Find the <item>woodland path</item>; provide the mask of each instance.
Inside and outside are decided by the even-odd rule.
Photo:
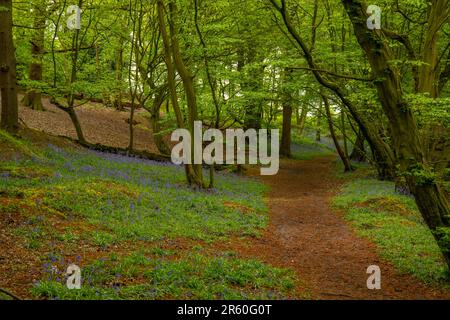
[[[307,297],[315,299],[449,299],[450,295],[438,289],[430,287],[409,275],[400,275],[392,266],[377,255],[375,245],[357,235],[339,213],[333,210],[330,204],[332,197],[336,194],[341,183],[332,173],[335,157],[326,157],[305,161],[281,160],[279,174],[272,176],[262,176],[263,181],[272,187],[269,196],[270,218],[269,226],[262,236],[239,248],[239,252],[245,255],[256,256],[269,263],[294,269],[301,280],[304,292],[309,292]],[[366,285],[367,277],[366,270],[369,265],[378,265],[381,270],[381,290],[369,290]]]
[[[288,267],[295,270],[300,280],[298,297],[318,299],[450,299],[450,294],[426,285],[411,276],[398,274],[392,266],[377,255],[375,245],[357,235],[344,220],[341,214],[332,210],[330,203],[342,182],[332,174],[335,156],[300,161],[281,159],[279,174],[272,176],[259,176],[259,168],[249,169],[248,174],[257,176],[270,186],[271,190],[269,196],[270,218],[269,226],[261,237],[246,241],[235,239],[215,246],[215,250],[233,250],[243,256],[256,257],[275,266]],[[105,113],[102,109],[82,106],[79,113],[85,132],[90,142],[98,142],[113,146],[126,146],[128,137],[128,125],[124,120],[127,114],[111,110]],[[71,128],[69,117],[45,101],[48,112],[42,113],[21,107],[21,115],[27,124],[36,129],[46,129],[49,133],[74,136],[74,132],[60,131],[66,128]],[[366,286],[367,277],[366,270],[369,265],[378,265],[381,269],[381,290],[368,290]],[[150,132],[146,130],[143,134],[135,137],[137,148],[156,151]],[[98,137],[100,121],[111,121],[109,126],[116,128],[113,135],[109,127]],[[66,121],[65,125],[52,126],[49,124],[61,124]],[[50,114],[59,119],[48,118]],[[117,127],[123,128],[117,132]]]

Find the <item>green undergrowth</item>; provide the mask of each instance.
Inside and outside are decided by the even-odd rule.
[[[326,143],[326,141],[318,142],[311,138],[307,136],[298,136],[294,134],[293,137],[293,141],[291,149],[292,153],[292,158],[298,160],[309,160],[313,159],[317,157],[334,155],[335,151],[331,145]]]
[[[19,195],[19,200],[14,202],[15,206],[24,207],[28,212],[30,207],[40,214],[50,213],[69,219],[77,218],[102,227],[104,231],[100,236],[95,229],[92,234],[92,239],[105,245],[124,240],[159,240],[165,238],[185,237],[195,239],[209,240],[235,233],[257,236],[267,222],[267,209],[264,197],[265,186],[256,181],[232,175],[217,175],[216,180],[217,187],[213,190],[201,191],[192,189],[185,184],[184,170],[171,165],[113,155],[108,155],[86,152],[62,150],[54,146],[46,150],[46,160],[36,159],[3,163],[0,167],[0,193],[11,197]]]
[[[28,141],[17,138],[13,136],[2,130],[0,130],[0,150],[2,154],[6,153],[9,151],[14,151],[16,157],[23,156],[28,157],[32,157],[41,158],[42,156],[41,152],[37,148],[33,148],[32,144]],[[4,155],[0,155],[0,160],[2,159]]]
[[[435,284],[439,283],[449,288],[448,282],[449,278],[447,268],[439,249],[431,233],[422,218],[412,197],[396,194],[393,182],[381,181],[354,173],[352,178],[347,176],[347,182],[338,196],[334,198],[333,203],[336,208],[345,211],[345,219],[349,221],[359,234],[369,239],[375,243],[381,256],[394,265],[399,272],[411,274],[425,282]]]
[[[30,154],[42,156],[17,157],[12,160],[0,162],[0,212],[14,218],[17,223],[7,226],[7,231],[24,243],[28,255],[38,255],[40,266],[33,266],[44,273],[34,285],[31,293],[34,298],[67,299],[161,299],[165,298],[208,299],[280,299],[292,297],[294,274],[286,269],[278,269],[253,259],[239,259],[232,253],[209,254],[200,252],[191,245],[197,243],[212,245],[235,236],[245,241],[245,237],[258,237],[268,223],[268,211],[265,198],[267,187],[256,180],[226,173],[217,173],[215,179],[216,187],[211,190],[196,190],[186,185],[184,169],[170,164],[50,145],[43,151],[31,143],[8,136],[19,152],[30,149]],[[65,284],[65,271],[72,261],[80,265],[82,272],[82,289],[69,291]],[[181,238],[191,244],[186,248],[160,249],[157,245]],[[141,244],[147,251],[134,252]],[[124,256],[120,252],[133,252]]]
[[[82,288],[78,290],[68,290],[65,284],[65,278],[61,275],[49,274],[46,278],[35,285],[32,292],[37,296],[53,299],[203,299],[284,299],[290,296],[294,287],[294,278],[291,271],[271,267],[256,260],[244,260],[236,258],[234,254],[226,252],[215,256],[208,256],[198,252],[193,253],[188,256],[173,258],[171,252],[157,255],[153,252],[148,252],[141,250],[120,258],[115,254],[111,254],[106,258],[98,260],[83,267],[82,272]]]

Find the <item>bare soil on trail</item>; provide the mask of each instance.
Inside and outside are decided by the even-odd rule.
[[[263,181],[271,187],[269,196],[270,218],[269,226],[262,236],[244,244],[236,244],[235,250],[245,256],[255,256],[266,262],[282,267],[288,267],[295,270],[303,288],[300,297],[316,299],[450,299],[450,294],[439,289],[425,285],[412,276],[399,274],[392,265],[380,258],[376,252],[376,247],[371,242],[356,235],[354,231],[345,221],[340,213],[334,211],[330,204],[332,198],[338,191],[341,181],[332,174],[334,163],[333,156],[304,161],[281,160],[279,174],[272,176],[262,176]],[[369,276],[366,272],[369,265],[378,265],[381,270],[381,290],[369,290],[366,283]]]

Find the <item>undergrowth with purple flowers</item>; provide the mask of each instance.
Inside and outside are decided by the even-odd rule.
[[[215,189],[205,191],[195,190],[186,185],[183,169],[170,164],[126,157],[117,155],[64,150],[51,146],[45,153],[45,159],[34,159],[3,164],[0,168],[0,191],[9,194],[20,193],[29,206],[39,207],[41,211],[60,214],[68,218],[84,219],[90,223],[101,226],[103,230],[100,234],[95,230],[87,236],[100,245],[105,246],[125,240],[158,240],[169,238],[184,237],[209,241],[235,233],[256,236],[267,223],[267,210],[264,198],[265,186],[256,181],[233,175],[217,174]],[[236,203],[247,210],[239,210],[224,203]]]
[[[199,248],[187,256],[176,259],[172,258],[173,253],[157,255],[152,251],[140,250],[124,257],[120,257],[113,253],[106,258],[95,261],[83,268],[83,282],[81,290],[67,290],[63,276],[59,276],[54,272],[37,284],[32,290],[35,295],[55,299],[176,299],[285,299],[291,297],[295,282],[293,274],[288,270],[275,268],[255,260],[244,260],[236,258],[234,254],[229,252],[223,252],[211,257],[203,254]]]
[[[231,236],[258,236],[268,221],[265,197],[266,187],[258,181],[228,173],[217,173],[215,179],[216,188],[211,190],[196,190],[186,185],[183,168],[169,164],[111,154],[60,148],[49,144],[47,149],[38,155],[0,163],[0,196],[8,201],[0,202],[0,211],[20,214],[26,220],[14,229],[14,234],[24,239],[27,249],[41,255],[43,277],[33,285],[32,293],[35,297],[57,299],[117,299],[208,298],[230,299],[247,298],[282,298],[291,296],[294,278],[292,273],[254,260],[237,259],[232,253],[207,254],[194,249],[172,252],[176,259],[171,258],[157,245],[163,241],[180,238],[207,244],[225,240]],[[69,290],[65,285],[65,270],[70,260],[82,266],[82,290]],[[154,245],[153,252],[138,251],[125,256],[115,256],[115,248],[124,247],[133,242]],[[87,248],[109,254],[108,258],[94,257],[86,261],[74,261],[70,258]]]

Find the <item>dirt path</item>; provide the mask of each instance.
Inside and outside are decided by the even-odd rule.
[[[410,276],[398,274],[392,266],[379,258],[374,245],[368,241],[357,236],[348,224],[335,212],[330,207],[331,198],[337,191],[340,182],[331,175],[333,158],[320,158],[308,161],[282,160],[278,175],[262,177],[264,181],[271,186],[269,201],[271,212],[269,228],[261,238],[248,245],[243,245],[238,249],[242,254],[256,256],[275,265],[291,267],[296,271],[306,290],[310,292],[313,299],[449,299],[450,295],[439,290],[425,286],[418,280]],[[366,270],[369,265],[378,265],[381,269],[381,290],[368,290],[366,285],[367,277]]]

